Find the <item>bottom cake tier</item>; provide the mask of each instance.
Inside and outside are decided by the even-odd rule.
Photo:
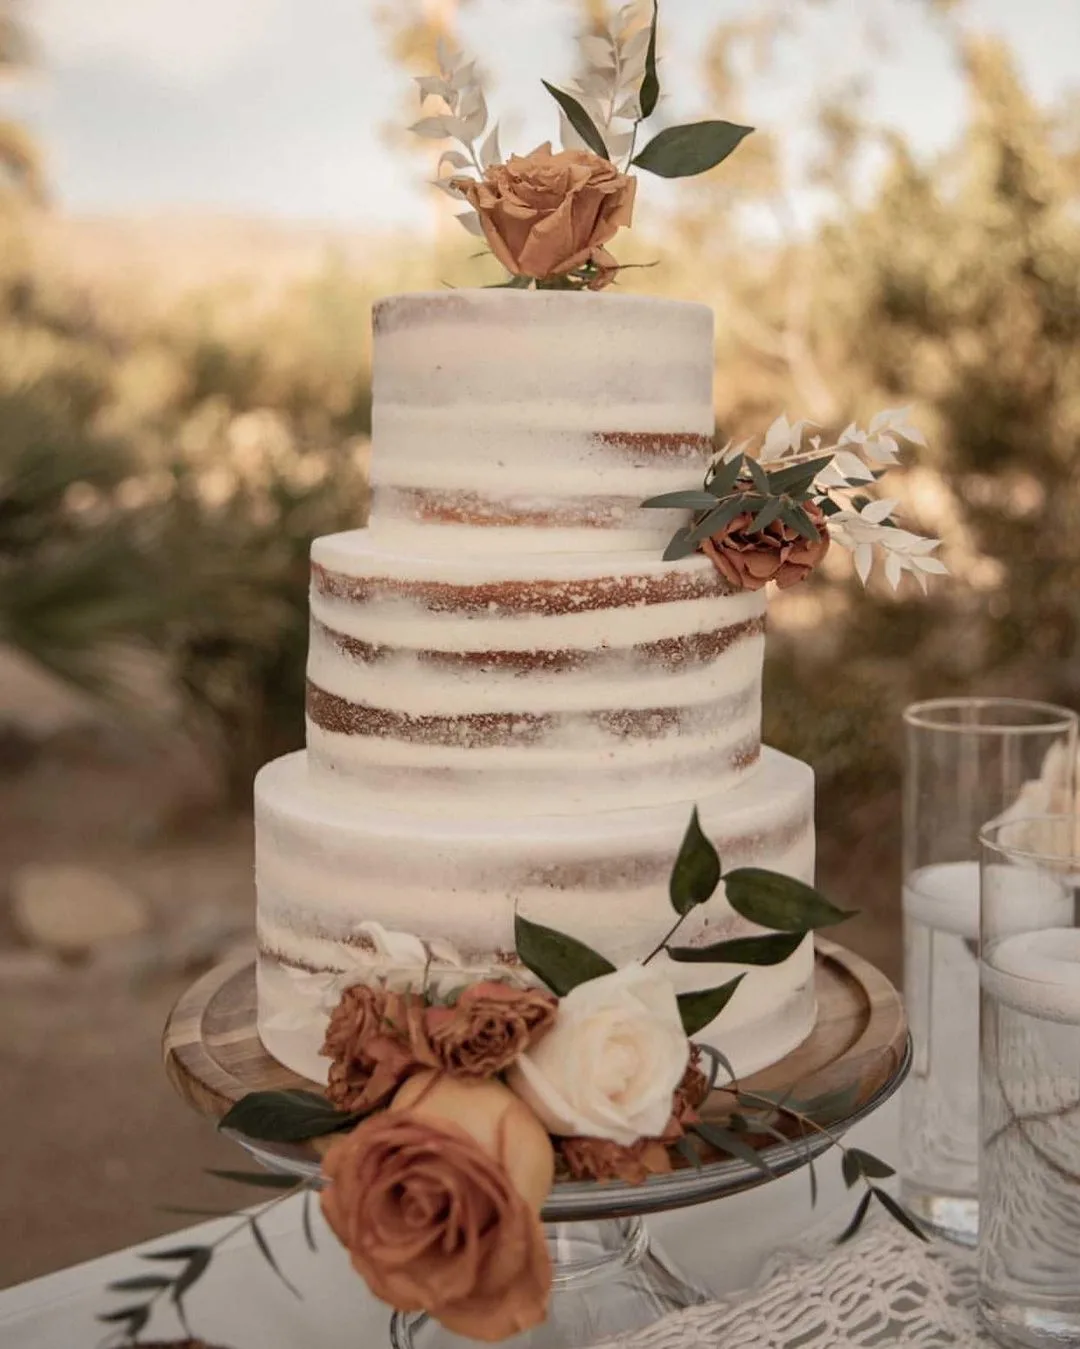
[[[319,1054],[327,1018],[346,985],[383,979],[399,987],[435,980],[453,988],[486,974],[529,979],[514,954],[514,912],[585,942],[617,966],[646,957],[673,924],[667,881],[694,803],[726,870],[753,864],[812,881],[814,863],[813,772],[806,764],[767,748],[758,771],[745,783],[686,804],[577,815],[470,821],[359,807],[346,789],[310,774],[303,751],[277,760],[260,770],[255,786],[258,911],[258,1030],[265,1048],[281,1062],[312,1081],[325,1081],[328,1064]],[[717,986],[741,972],[746,975],[724,1012],[697,1038],[717,1046],[743,1077],[785,1056],[809,1034],[815,1019],[812,936],[787,961],[768,967],[707,963],[677,964],[657,956],[679,992]],[[721,886],[712,899],[689,914],[679,932],[680,945],[702,945],[755,930],[729,908]]]

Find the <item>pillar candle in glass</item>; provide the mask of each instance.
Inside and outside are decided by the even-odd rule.
[[[1056,1349],[1080,1344],[1080,831],[1076,814],[1009,819],[987,826],[982,835],[979,1217],[979,1312],[996,1339],[1009,1346]]]
[[[914,1047],[913,1067],[902,1094],[903,1124],[900,1173],[904,1200],[924,1224],[946,1238],[973,1246],[978,1224],[978,1016],[979,832],[986,823],[1008,814],[1072,810],[1077,746],[1077,713],[1055,705],[1009,699],[958,698],[916,703],[905,711],[906,749],[903,802],[903,908],[905,955],[905,997]]]

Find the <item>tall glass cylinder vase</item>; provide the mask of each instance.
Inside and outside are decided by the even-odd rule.
[[[1080,830],[1075,814],[1000,821],[983,830],[980,980],[981,984],[979,1307],[987,1326],[1002,1344],[1038,1349],[1080,1348]]]
[[[1073,809],[1078,714],[1056,705],[1008,699],[959,698],[916,703],[905,711],[906,751],[903,810],[903,907],[905,954],[905,998],[914,1047],[913,1068],[902,1094],[903,1123],[900,1170],[904,1200],[926,1226],[949,1239],[973,1246],[978,1224],[978,1015],[979,833],[988,822],[1010,815]]]

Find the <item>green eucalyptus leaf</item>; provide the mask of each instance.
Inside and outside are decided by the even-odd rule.
[[[606,145],[600,132],[583,106],[573,96],[544,80],[543,85],[560,106],[574,129],[591,150],[604,159],[611,159]]]
[[[673,535],[666,548],[663,555],[663,561],[673,561],[680,560],[691,555],[697,551],[697,542],[691,539],[691,531],[689,527],[682,527]]]
[[[206,1174],[222,1179],[259,1188],[281,1190],[296,1189],[301,1182],[295,1177],[272,1172],[262,1172],[214,1169],[207,1169]]]
[[[234,1210],[216,1209],[179,1205],[159,1205],[155,1207],[158,1212],[174,1215],[207,1218],[231,1217]]]
[[[166,1276],[149,1274],[113,1281],[106,1285],[108,1291],[119,1292],[154,1291],[170,1286],[173,1280]]]
[[[666,128],[658,133],[631,161],[637,167],[666,178],[678,178],[700,174],[714,167],[732,153],[753,128],[736,125],[725,121],[713,120]]]
[[[713,1046],[706,1044],[699,1044],[695,1046],[703,1056],[709,1060],[710,1068],[708,1082],[708,1088],[710,1092],[714,1089],[719,1070],[721,1066],[727,1074],[730,1083],[735,1083],[737,1079],[734,1069],[728,1058],[720,1051]]]
[[[853,1147],[847,1150],[847,1155],[855,1159],[855,1163],[863,1176],[873,1179],[886,1179],[896,1175],[895,1169],[883,1160],[861,1149]]]
[[[681,490],[650,497],[641,503],[643,508],[657,508],[672,509],[679,508],[699,511],[712,509],[716,505],[715,497],[703,490]]]
[[[761,464],[753,457],[747,456],[745,460],[745,466],[757,492],[767,499],[772,491],[769,478]]]
[[[800,931],[791,933],[782,932],[761,936],[730,939],[702,947],[667,947],[669,958],[679,963],[725,963],[767,966],[779,964],[790,957],[803,941],[806,934]]]
[[[706,485],[706,489],[714,498],[724,498],[733,490],[743,467],[744,455],[740,454],[727,463],[722,463],[712,475]]]
[[[748,532],[758,532],[763,530],[777,519],[783,508],[783,501],[779,498],[773,498],[765,503],[751,521],[748,527]]]
[[[313,1253],[317,1253],[317,1244],[314,1232],[311,1210],[312,1190],[307,1188],[304,1193],[302,1205],[302,1225],[303,1233],[308,1249]]]
[[[686,1134],[677,1139],[674,1145],[676,1151],[696,1169],[701,1169],[703,1165],[702,1159],[691,1138]]]
[[[264,1141],[297,1142],[351,1128],[361,1117],[338,1110],[320,1094],[299,1089],[251,1092],[236,1102],[219,1122],[219,1128],[235,1130],[247,1137]],[[249,1183],[272,1185],[283,1180],[295,1185],[295,1179],[276,1177],[267,1178],[267,1173],[228,1173],[236,1180],[242,1174],[262,1177]]]
[[[819,540],[821,536],[819,531],[803,508],[797,505],[792,505],[784,509],[782,516],[783,521],[803,537],[813,541]]]
[[[513,275],[508,280],[498,283],[493,283],[482,288],[505,288],[519,290],[527,290],[532,284],[533,278],[527,276]]]
[[[122,1308],[116,1311],[97,1315],[96,1320],[104,1324],[112,1324],[127,1323],[127,1334],[130,1339],[134,1339],[144,1328],[149,1320],[150,1312],[149,1305],[141,1304]]]
[[[645,69],[639,92],[639,101],[641,120],[647,119],[655,109],[659,97],[660,89],[657,72],[657,56],[658,0],[654,0],[652,20],[650,26],[648,44],[646,52]]]
[[[828,454],[817,459],[798,463],[769,472],[768,477],[772,492],[779,494],[799,490],[798,486],[806,477],[811,482],[833,460],[833,454]]]
[[[583,943],[553,929],[532,922],[517,914],[515,918],[515,941],[518,957],[557,997],[563,997],[580,984],[613,972],[615,968],[611,963]]]
[[[733,496],[724,500],[689,530],[688,537],[695,545],[710,537],[728,524],[745,509],[744,496]]]
[[[760,926],[780,932],[804,932],[841,923],[854,915],[834,906],[815,889],[803,882],[779,873],[759,868],[747,867],[734,870],[724,877],[727,901],[739,915]]]
[[[792,1111],[802,1114],[819,1124],[827,1124],[843,1119],[858,1105],[859,1095],[858,1082],[850,1085],[827,1092],[805,1101],[793,1100],[790,1091],[781,1104],[789,1104]]]
[[[920,1240],[928,1243],[930,1238],[911,1214],[891,1195],[886,1191],[875,1186],[868,1191],[884,1207],[891,1217],[909,1232]]]
[[[210,1264],[213,1256],[213,1250],[209,1247],[203,1247],[191,1256],[185,1268],[173,1283],[171,1291],[171,1299],[174,1305],[179,1306],[181,1300],[186,1293],[206,1271]]]
[[[669,897],[673,908],[678,915],[683,916],[693,908],[707,901],[715,891],[720,881],[721,871],[720,859],[715,848],[702,831],[697,808],[694,807],[669,879]]]
[[[857,1159],[853,1154],[852,1150],[846,1150],[842,1156],[841,1165],[842,1177],[847,1188],[851,1189],[862,1177],[862,1172]]]
[[[264,1234],[255,1217],[250,1217],[249,1222],[249,1227],[256,1246],[267,1263],[280,1280],[298,1300],[301,1296],[298,1290],[284,1274]]]
[[[715,1147],[751,1165],[765,1176],[771,1179],[775,1178],[775,1171],[760,1154],[733,1131],[716,1124],[700,1122],[692,1126],[693,1132]]]
[[[679,1011],[685,1033],[689,1038],[698,1033],[712,1023],[720,1014],[728,1004],[745,975],[739,975],[717,988],[679,994],[677,1000]]]
[[[140,1258],[152,1261],[190,1261],[208,1250],[206,1246],[198,1246],[191,1245],[171,1248],[150,1252],[140,1252]]]
[[[837,1246],[846,1243],[857,1234],[865,1219],[873,1196],[871,1191],[867,1190],[862,1197],[849,1224],[836,1240]]]

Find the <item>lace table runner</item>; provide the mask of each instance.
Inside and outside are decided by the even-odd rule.
[[[605,1343],[604,1349],[710,1349],[839,1349],[840,1345],[868,1349],[910,1345],[911,1349],[978,1349],[995,1344],[977,1323],[975,1312],[975,1269],[970,1254],[940,1242],[924,1246],[893,1224],[879,1221],[845,1247],[783,1254],[771,1261],[756,1289],[671,1315],[638,1334]]]

